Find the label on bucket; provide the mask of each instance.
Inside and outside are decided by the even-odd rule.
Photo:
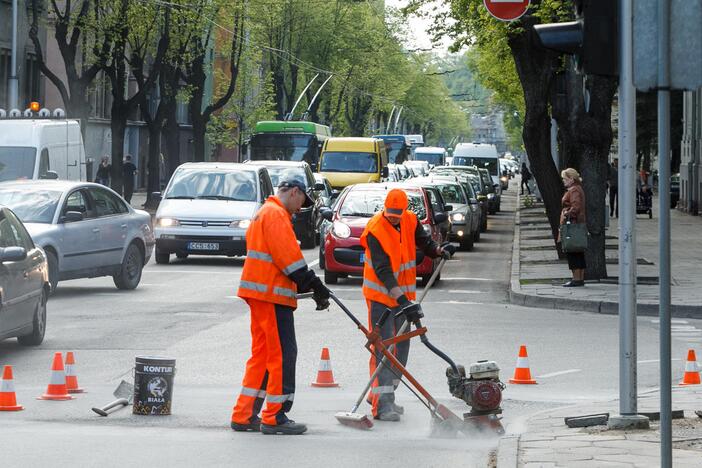
[[[146,415],[167,415],[171,414],[173,379],[175,371],[175,359],[150,356],[136,357],[134,380],[134,397],[133,414]]]

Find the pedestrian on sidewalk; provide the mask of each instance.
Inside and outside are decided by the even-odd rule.
[[[580,175],[574,168],[567,168],[561,172],[563,183],[566,188],[566,192],[561,201],[562,209],[560,217],[560,224],[562,225],[569,221],[576,223],[586,223],[585,196]],[[571,280],[563,284],[564,287],[579,287],[584,286],[584,277],[586,265],[585,256],[584,252],[566,252],[569,267],[573,276]],[[560,242],[560,231],[559,233],[558,242]]]
[[[296,294],[313,290],[318,311],[329,308],[330,292],[313,271],[308,268],[295,236],[292,225],[292,216],[302,208],[314,206],[303,182],[288,177],[280,182],[276,195],[269,197],[253,218],[246,234],[247,253],[237,294],[247,302],[251,315],[252,353],[247,363],[241,390],[231,416],[231,428],[236,431],[261,432],[265,434],[281,434],[296,435],[304,433],[307,427],[286,417],[292,406],[295,392],[295,372],[297,352],[293,313],[297,307]],[[259,417],[265,398],[266,406]]]
[[[362,289],[369,311],[369,328],[373,329],[387,308],[399,309],[408,306],[416,297],[416,248],[420,249],[431,258],[443,257],[448,259],[455,251],[455,246],[449,245],[443,247],[436,243],[424,230],[415,213],[408,210],[408,197],[402,189],[394,189],[388,192],[384,204],[384,209],[375,214],[370,220],[360,238],[360,243],[365,249],[365,258]],[[399,382],[397,377],[390,366],[384,366],[372,383],[370,401],[374,418],[386,421],[399,421],[404,411],[402,407],[396,404],[394,392]],[[380,330],[381,337],[386,340],[395,336],[404,323],[406,317],[393,314],[384,323]],[[409,339],[396,344],[394,352],[397,358],[404,367],[407,363],[409,351]],[[382,358],[381,352],[375,352],[370,359],[370,375],[374,373],[377,364]],[[421,310],[418,306],[414,309],[421,315]]]
[[[133,194],[134,188],[134,180],[135,176],[138,172],[136,166],[133,164],[131,155],[127,154],[124,160],[122,169],[123,173],[124,195],[124,199],[128,202],[126,203],[131,203],[131,199]]]
[[[608,176],[607,180],[609,187],[609,196],[610,218],[616,216],[618,219],[618,159],[614,159],[608,169]]]
[[[109,180],[111,168],[111,164],[109,164],[109,157],[110,156],[106,155],[101,158],[101,162],[98,167],[96,172],[95,181],[96,183],[101,184],[105,186],[109,186]]]
[[[524,193],[524,187],[526,186],[529,195],[531,195],[531,192],[529,184],[529,180],[531,179],[532,175],[527,166],[525,162],[523,162],[521,168],[521,182],[520,186],[521,190],[521,195],[525,194]]]

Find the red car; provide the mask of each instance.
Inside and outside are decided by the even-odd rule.
[[[339,278],[350,276],[363,276],[364,250],[360,243],[360,237],[367,223],[372,216],[383,208],[387,192],[393,188],[400,188],[407,193],[409,201],[409,209],[416,213],[423,227],[437,243],[444,243],[447,239],[443,238],[439,224],[447,220],[447,214],[434,212],[425,189],[396,183],[369,183],[354,185],[346,188],[340,195],[332,210],[328,210],[322,213],[327,225],[323,232],[323,242],[320,248],[320,265],[324,270],[326,284],[336,284]],[[425,285],[438,264],[438,259],[433,260],[418,250],[417,255],[417,275],[421,279]]]

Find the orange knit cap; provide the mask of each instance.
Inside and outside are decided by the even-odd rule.
[[[406,193],[400,189],[393,189],[388,192],[385,201],[385,216],[401,217],[408,206],[408,199]]]

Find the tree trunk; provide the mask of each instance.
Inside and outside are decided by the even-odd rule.
[[[166,144],[166,149],[167,177],[169,179],[180,164],[180,137],[179,126],[176,117],[177,106],[175,101],[171,101],[165,111],[165,124],[163,128],[163,133]]]
[[[533,25],[539,22],[530,15],[522,18],[523,27],[520,32],[509,37],[508,43],[513,55],[518,76],[524,92],[525,110],[523,138],[532,171],[542,197],[554,240],[557,239],[561,207],[560,203],[563,188],[559,174],[551,156],[550,139],[550,116],[548,110],[548,103],[551,86],[558,63],[558,55],[547,51],[541,48],[533,30]]]
[[[127,124],[127,113],[120,110],[122,110],[119,106],[113,105],[112,109],[110,125],[112,138],[111,143],[112,160],[111,163],[111,188],[121,195],[123,193],[122,164],[124,153],[124,141]]]

